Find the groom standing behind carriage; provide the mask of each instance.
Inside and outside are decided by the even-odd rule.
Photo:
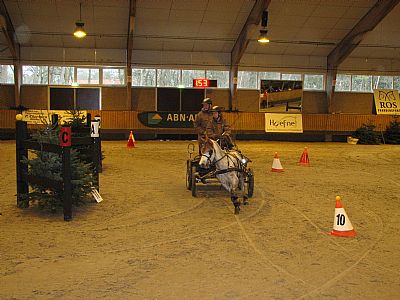
[[[196,130],[198,135],[199,151],[200,152],[201,145],[205,142],[204,141],[206,135],[207,125],[212,118],[211,108],[212,106],[212,100],[209,98],[205,98],[202,102],[203,107],[202,107],[201,111],[197,114],[194,122],[194,126]]]

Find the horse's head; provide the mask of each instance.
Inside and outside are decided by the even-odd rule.
[[[201,145],[200,150],[201,155],[200,159],[199,164],[201,167],[206,168],[210,167],[211,163],[215,160],[215,156],[214,143],[212,140],[206,137],[205,142]]]

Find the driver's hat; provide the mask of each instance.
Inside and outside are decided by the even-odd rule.
[[[205,103],[208,104],[212,105],[212,101],[211,98],[205,98],[202,102],[204,105]]]
[[[211,110],[209,111],[214,112],[220,112],[224,111],[224,107],[218,106],[213,106]]]

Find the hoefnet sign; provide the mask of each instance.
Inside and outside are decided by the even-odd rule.
[[[271,113],[265,113],[265,131],[269,133],[303,133],[302,120],[302,114],[293,114]]]
[[[140,122],[144,125],[148,127],[159,128],[193,128],[193,123],[195,119],[197,112],[174,112],[164,111],[162,112],[152,111],[150,112],[143,112],[138,114],[138,118]]]
[[[400,115],[400,105],[399,92],[398,90],[380,89],[375,89],[374,92],[374,96],[376,112],[378,114],[396,115]]]

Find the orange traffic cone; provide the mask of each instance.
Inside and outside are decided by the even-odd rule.
[[[137,147],[135,145],[135,141],[132,131],[130,131],[130,133],[127,145],[128,148],[133,148]]]
[[[305,147],[302,154],[300,159],[298,163],[299,165],[306,166],[310,166],[309,156],[308,155],[308,151],[307,147]]]
[[[271,171],[274,172],[284,172],[284,170],[281,164],[279,159],[278,154],[279,153],[275,152],[274,159],[272,165],[272,167]]]
[[[335,213],[334,219],[333,230],[329,233],[332,235],[343,237],[352,237],[356,236],[356,233],[349,218],[348,217],[341,203],[341,199],[340,196],[336,196],[336,200]]]

